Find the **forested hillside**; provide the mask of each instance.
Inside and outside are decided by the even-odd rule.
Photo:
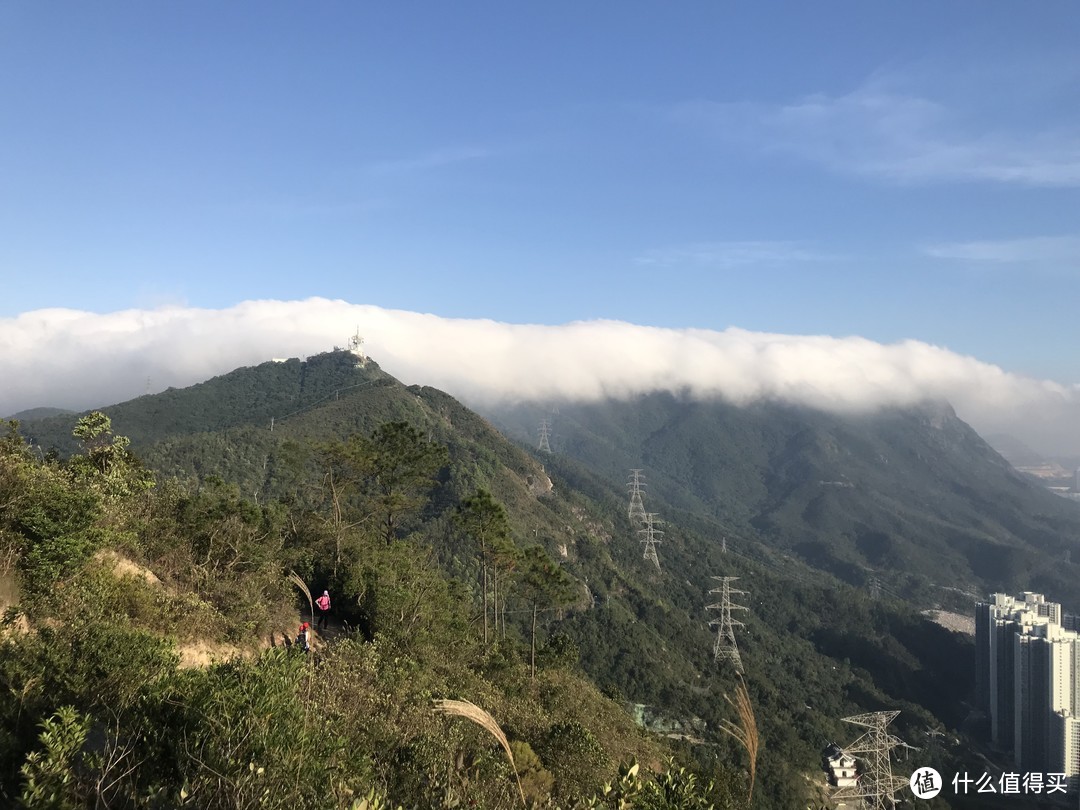
[[[1080,504],[1057,497],[1023,478],[944,403],[928,403],[920,407],[841,416],[768,402],[740,407],[717,401],[689,401],[659,393],[629,402],[560,405],[558,416],[536,405],[501,410],[491,416],[513,436],[532,445],[540,418],[552,422],[554,457],[569,458],[607,479],[624,480],[628,468],[645,468],[651,497],[670,518],[677,512],[680,522],[746,538],[742,548],[786,554],[857,587],[867,588],[876,580],[907,600],[967,611],[978,596],[994,590],[1035,590],[1050,593],[1074,609],[1080,608],[1080,554],[1072,553],[1080,532]]]
[[[517,591],[485,606],[480,623],[469,581],[450,578],[434,563],[431,535],[365,519],[369,514],[406,516],[422,510],[445,459],[443,450],[400,422],[338,446],[337,503],[250,502],[224,481],[192,489],[152,478],[99,413],[75,427],[84,449],[61,464],[38,460],[8,423],[0,447],[0,579],[5,610],[0,652],[0,803],[30,807],[383,807],[388,800],[410,807],[510,806],[607,806],[603,783],[618,776],[617,765],[637,760],[652,770],[665,770],[663,747],[640,732],[621,708],[600,694],[577,670],[571,642],[547,633],[549,607],[574,601],[575,588],[539,546],[522,548],[516,572],[506,567],[516,555],[503,507],[482,491],[455,509],[454,531],[469,554],[463,568],[500,573]],[[306,653],[292,639],[297,623],[311,614],[306,582],[334,589],[333,622]],[[436,712],[433,700],[470,699],[497,717],[516,764],[513,769],[495,739],[473,723]],[[538,645],[502,627],[505,613],[520,606],[544,611]],[[727,785],[716,791],[674,768],[663,783],[688,795],[730,801]],[[391,455],[398,466],[398,491],[366,490],[360,479]],[[209,666],[179,669],[180,655],[193,645],[230,660]],[[643,772],[623,785],[664,806],[661,784]]]
[[[155,487],[98,503],[73,529],[80,538],[48,580],[26,559],[48,537],[69,548],[69,527],[61,522],[42,533],[6,510],[11,580],[20,582],[22,614],[32,632],[9,640],[14,660],[32,656],[7,678],[11,690],[30,690],[38,640],[48,637],[48,650],[63,650],[86,634],[66,606],[80,604],[109,632],[149,634],[163,654],[163,681],[229,677],[229,717],[242,714],[249,688],[269,672],[312,734],[336,735],[346,709],[313,719],[330,698],[310,684],[317,681],[359,708],[384,689],[375,737],[333,738],[375,759],[366,770],[319,749],[334,768],[311,779],[338,780],[354,793],[372,789],[407,805],[449,807],[482,781],[477,807],[513,806],[514,796],[495,742],[429,715],[432,698],[467,698],[491,710],[520,748],[528,742],[543,785],[536,807],[585,801],[633,755],[649,770],[665,769],[660,738],[633,730],[629,703],[648,704],[656,724],[689,739],[676,743],[679,761],[721,786],[711,800],[718,807],[746,807],[751,771],[747,754],[721,727],[740,720],[730,702],[744,679],[759,735],[753,808],[801,808],[820,799],[819,751],[826,742],[853,736],[839,718],[865,710],[900,708],[897,732],[917,746],[934,728],[961,732],[968,720],[973,651],[969,640],[933,625],[908,604],[870,595],[790,556],[798,543],[764,542],[752,523],[723,550],[717,538],[736,521],[722,511],[743,509],[734,497],[709,501],[695,486],[694,465],[636,457],[609,437],[607,462],[569,457],[563,407],[550,455],[532,453],[505,440],[486,422],[434,388],[404,387],[372,365],[360,369],[348,353],[243,369],[194,387],[107,408],[117,433],[134,435],[131,448],[157,473]],[[316,590],[330,587],[345,625],[316,657],[355,674],[315,676],[283,651],[194,672],[176,673],[170,646],[205,639],[239,648],[257,645],[307,604],[286,576],[291,569]],[[77,493],[84,482],[72,477],[94,447],[70,435],[74,417],[29,421],[23,428],[41,451],[8,452],[22,482],[48,478]],[[91,717],[95,740],[102,724],[97,682],[47,690],[23,717],[6,758],[8,796],[26,789],[26,753],[41,746],[34,726],[68,703]],[[746,679],[712,661],[712,576],[738,576],[748,610],[740,637]],[[626,517],[625,482],[629,466],[648,468],[650,506],[666,520],[660,570],[643,560],[636,526]],[[166,587],[129,580],[117,587],[102,548],[144,567]],[[970,752],[965,742],[938,745],[929,757],[941,767]],[[228,789],[223,781],[191,806],[221,806]],[[147,733],[169,716],[135,714],[132,721]],[[267,767],[247,752],[230,766],[238,769]],[[173,790],[193,772],[174,772],[157,786]],[[48,601],[70,581],[82,597]],[[273,789],[302,803],[304,796],[278,782]],[[564,762],[586,763],[577,776],[559,771]],[[307,762],[313,741],[288,754]],[[748,451],[769,438],[742,436]],[[732,482],[733,493],[754,485],[753,480]]]

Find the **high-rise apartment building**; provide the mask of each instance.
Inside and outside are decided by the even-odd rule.
[[[1068,791],[1075,792],[1080,781],[1080,718],[1063,711],[1051,714],[1050,759],[1050,772],[1067,774]]]
[[[1050,703],[1050,686],[1051,682],[1049,649],[1044,639],[1032,634],[1018,632],[1013,636],[1014,648],[1013,742],[1012,749],[1017,768],[1022,772],[1048,771],[1051,712]],[[1040,629],[1032,626],[1031,630]]]
[[[979,707],[990,717],[992,741],[1006,749],[1014,746],[1016,708],[1017,673],[1015,636],[1030,634],[1031,628],[1045,624],[1059,623],[1062,612],[1059,604],[1047,602],[1041,594],[1026,592],[1019,597],[995,593],[989,602],[976,604],[976,697]],[[1023,669],[1026,678],[1030,677],[1029,669]]]
[[[1025,591],[1019,598],[997,593],[976,608],[976,699],[979,706],[990,718],[992,741],[1012,751],[1017,768],[1023,772],[1064,773],[1073,779],[1080,777],[1080,634],[1072,628],[1080,626],[1080,620],[1064,614],[1060,604],[1048,601],[1040,594]]]

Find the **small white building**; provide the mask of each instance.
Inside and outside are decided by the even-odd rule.
[[[856,785],[858,777],[855,758],[845,752],[835,743],[830,743],[822,752],[823,767],[827,774],[829,783],[836,787],[850,787]]]

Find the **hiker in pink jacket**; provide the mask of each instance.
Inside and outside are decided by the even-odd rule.
[[[330,596],[328,591],[324,590],[323,594],[315,600],[315,604],[319,611],[319,616],[317,626],[319,630],[325,629],[328,624],[328,617],[331,606]]]

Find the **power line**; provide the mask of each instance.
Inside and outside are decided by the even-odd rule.
[[[336,389],[330,393],[298,409],[283,416],[277,418],[278,423],[310,409],[332,397],[337,398],[339,393],[361,387],[372,385],[383,381],[379,379],[373,379]]]

